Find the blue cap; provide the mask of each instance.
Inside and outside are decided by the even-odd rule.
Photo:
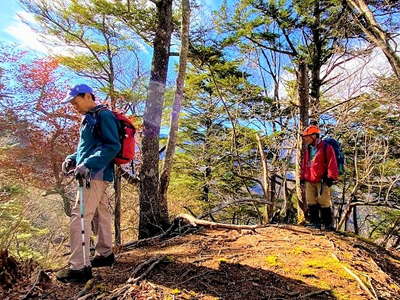
[[[79,84],[77,85],[76,85],[72,88],[70,90],[68,94],[64,99],[62,103],[63,104],[69,103],[71,101],[77,96],[80,94],[85,93],[93,93],[93,92],[92,88],[85,84]]]

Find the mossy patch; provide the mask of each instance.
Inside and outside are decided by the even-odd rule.
[[[280,264],[278,258],[276,255],[270,255],[265,258],[265,261],[268,265],[273,267],[281,265]]]
[[[341,277],[344,278],[353,280],[353,277],[349,274],[343,269],[343,266],[347,266],[336,259],[332,257],[319,257],[304,261],[304,266],[307,267],[318,269],[323,269],[328,270],[337,274]]]
[[[313,285],[316,286],[321,289],[327,290],[331,290],[332,288],[331,284],[325,281],[319,279],[315,279],[313,282]]]
[[[315,269],[309,268],[305,267],[307,268],[303,268],[298,271],[298,274],[304,277],[319,277],[316,274],[316,273]]]
[[[171,263],[175,261],[174,257],[170,255],[169,255],[164,258],[164,262],[166,262]]]
[[[180,294],[182,292],[180,290],[176,288],[177,289],[172,290],[171,293],[171,294],[176,295]]]
[[[296,246],[295,248],[291,250],[291,253],[295,255],[299,255],[304,253],[308,253],[307,252],[304,248],[300,246]]]

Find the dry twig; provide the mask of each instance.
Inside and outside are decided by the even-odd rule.
[[[43,280],[48,281],[50,281],[50,279],[46,273],[42,270],[41,269],[38,273],[37,277],[34,283],[30,289],[27,293],[21,300],[23,300],[28,299],[38,284],[40,284]]]
[[[371,299],[377,300],[378,298],[374,296],[374,295],[371,291],[360,278],[360,277],[356,275],[356,274],[346,267],[344,266],[342,266],[345,271],[355,279],[360,286],[368,295]]]
[[[127,280],[125,285],[113,291],[111,295],[106,299],[126,299],[135,287],[133,286],[143,279],[153,270],[155,266],[164,260],[165,260],[166,256],[162,256],[160,257],[153,257],[138,265],[133,272],[131,277]],[[136,277],[135,277],[146,265],[150,265],[140,276]]]

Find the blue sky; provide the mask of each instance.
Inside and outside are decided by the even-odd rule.
[[[41,51],[45,51],[45,49],[40,46],[38,42],[34,41],[34,37],[26,26],[19,21],[17,14],[21,13],[22,9],[17,0],[4,0],[0,2],[0,41],[16,42],[17,44],[21,44],[26,47],[28,46],[33,49]],[[222,0],[201,0],[200,2],[210,11],[217,9],[222,2]]]
[[[22,15],[24,19],[34,22],[33,16],[25,12],[24,12],[17,0],[10,0],[4,1],[0,1],[0,42],[11,42],[15,43],[20,47],[24,49],[29,49],[34,51],[40,55],[53,54],[65,54],[69,47],[48,47],[40,41],[40,36],[33,31],[25,24],[21,21],[18,15]],[[208,19],[212,11],[217,9],[222,2],[222,0],[201,0],[201,2],[205,8],[201,13],[201,17]],[[151,47],[143,46],[143,51],[142,56],[145,60],[144,64],[148,65],[146,69],[150,69],[151,55]],[[174,57],[169,60],[171,61],[170,70],[171,76],[169,76],[169,81],[175,77],[174,71],[175,69],[173,65],[179,61]]]
[[[29,48],[37,51],[40,53],[49,53],[49,49],[38,40],[36,34],[30,30],[28,26],[24,24],[18,19],[17,14],[23,14],[25,18],[32,19],[31,16],[23,12],[17,0],[2,0],[0,3],[0,41],[14,42],[24,48]],[[361,91],[360,86],[368,86],[365,80],[369,81],[377,74],[385,74],[390,68],[387,64],[385,57],[381,54],[379,50],[374,50],[373,57],[369,57],[368,67],[364,68],[365,62],[354,60],[345,64],[338,72],[351,74],[361,65],[360,72],[356,71],[355,75],[351,75],[352,81],[350,85],[348,79],[345,85],[339,85],[337,90],[332,92],[344,99],[354,96],[354,93]],[[205,7],[201,11],[200,16],[208,21],[212,11],[217,9],[224,0],[202,0],[198,1]],[[177,58],[172,58],[170,68],[168,81],[173,84],[175,78],[174,65],[178,62]],[[150,50],[147,54],[148,58],[145,63],[146,69],[150,69],[150,65],[151,55]],[[52,47],[50,50],[60,53],[59,51],[65,51],[65,47]],[[228,0],[228,3],[232,3],[235,0]],[[355,80],[357,75],[361,79]],[[364,76],[359,76],[362,71]],[[285,79],[284,73],[282,76]]]
[[[6,32],[6,30],[15,20],[17,12],[21,10],[21,8],[16,0],[10,0],[6,1],[1,1],[0,8],[0,40],[3,41],[11,41],[15,42],[16,40],[15,38]]]

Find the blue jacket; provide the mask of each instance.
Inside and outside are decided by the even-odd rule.
[[[77,165],[84,164],[91,172],[91,178],[94,179],[112,182],[114,173],[114,165],[113,161],[121,149],[118,124],[116,119],[111,111],[107,109],[103,109],[104,105],[98,105],[93,109],[86,113],[81,123],[79,142],[77,147],[77,151],[73,154],[68,156],[68,158],[75,160]]]

